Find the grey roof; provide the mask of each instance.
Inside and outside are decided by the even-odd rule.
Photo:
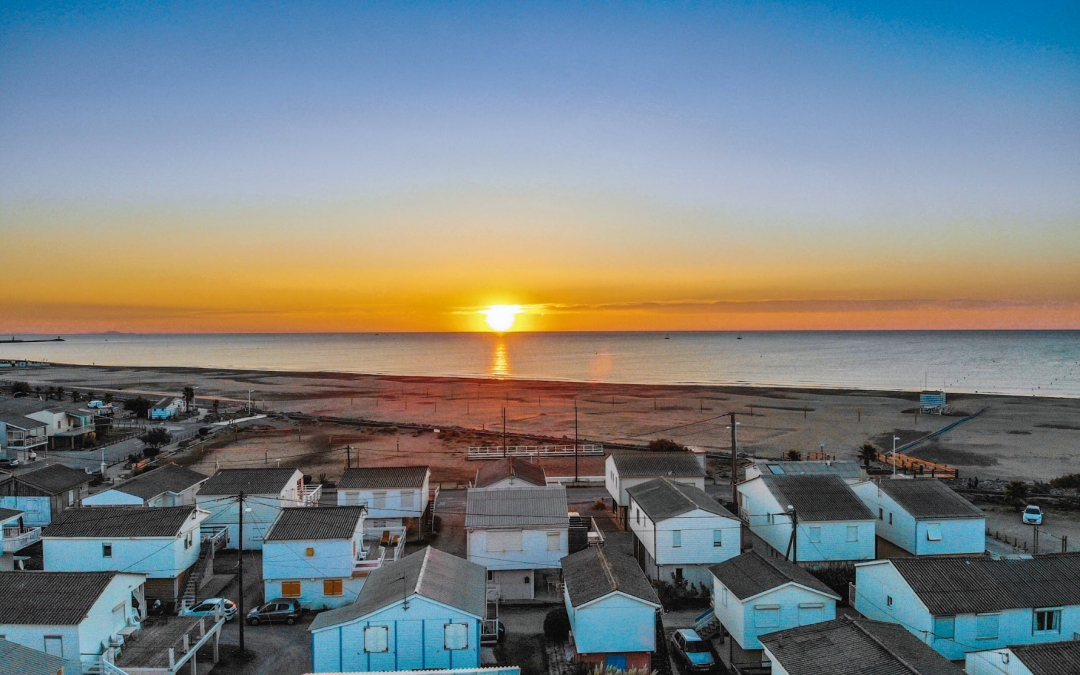
[[[20,398],[0,401],[0,410],[20,415],[27,415],[39,412],[46,411],[55,413],[62,412],[85,416],[92,414],[81,408],[79,404],[63,401],[44,401],[34,398]]]
[[[1057,642],[1012,646],[1008,647],[1018,659],[1030,670],[1032,675],[1060,675],[1066,673],[1080,673],[1080,641],[1073,640]]]
[[[65,659],[0,638],[0,675],[57,675],[67,664]]]
[[[338,484],[338,489],[422,488],[429,470],[428,466],[399,466],[397,467],[381,467],[351,468],[346,470]]]
[[[55,464],[15,476],[16,480],[22,483],[36,488],[50,494],[58,494],[91,482],[92,477],[83,471],[71,468],[61,464]]]
[[[745,553],[710,567],[710,572],[741,601],[790,583],[794,583],[813,589],[839,600],[839,596],[826,585],[804,569],[784,559],[763,556],[754,550]]]
[[[113,572],[61,572],[19,571],[15,572],[0,572],[0,624],[33,625],[76,625],[82,621],[117,573]]]
[[[286,508],[282,509],[263,541],[312,540],[351,539],[356,531],[358,524],[363,523],[364,506],[336,506],[311,508],[306,507]]]
[[[763,475],[836,475],[845,479],[858,479],[862,477],[862,471],[860,466],[857,462],[849,460],[835,460],[833,461],[762,461],[758,462],[760,468]]]
[[[0,521],[1,521],[21,515],[25,512],[19,510],[4,508],[0,508]]]
[[[959,495],[938,479],[932,478],[915,478],[911,479],[882,479],[877,483],[879,488],[915,519],[960,518],[985,518],[985,514],[978,508]]]
[[[150,407],[153,409],[163,409],[169,407],[173,402],[177,400],[177,397],[172,396],[168,396],[160,399]]]
[[[165,493],[179,493],[210,478],[204,474],[172,464],[167,464],[144,473],[113,489],[138,497],[146,501]]]
[[[568,506],[566,488],[562,486],[546,487],[517,487],[501,489],[468,489],[467,495],[465,528],[484,528],[515,527],[524,528],[567,527],[569,523]]]
[[[762,635],[758,638],[788,675],[961,675],[964,671],[917,638],[900,624],[845,617]]]
[[[198,494],[204,496],[229,495],[235,495],[242,491],[249,494],[278,495],[290,482],[298,470],[290,468],[249,468],[245,469],[223,469],[214,474],[200,489]]]
[[[933,615],[951,615],[998,611],[1019,608],[1080,605],[1080,552],[1039,556],[1027,559],[947,558],[896,558],[889,561]]]
[[[28,430],[38,428],[44,428],[48,426],[46,423],[15,413],[0,412],[0,423]]]
[[[405,593],[419,595],[482,619],[486,617],[486,568],[445,552],[428,547],[398,561],[384,566],[371,573],[356,600],[351,604],[319,614],[311,625],[310,630],[314,631],[331,626],[354,621],[403,600]]]
[[[621,477],[662,477],[667,476],[690,477],[704,476],[705,472],[696,455],[688,452],[624,452],[614,453],[610,455]]]
[[[107,506],[66,509],[42,531],[42,537],[99,538],[152,537],[172,537],[177,535],[184,524],[196,511],[195,505],[159,508],[147,508],[139,506]]]
[[[733,514],[702,490],[694,486],[687,485],[665,478],[658,478],[626,489],[628,493],[654,523],[700,509],[719,516],[737,519]]]
[[[783,508],[790,504],[795,507],[800,521],[819,522],[857,520],[875,520],[875,517],[864,503],[842,479],[834,475],[807,475],[779,476],[763,474],[760,478],[777,499]]]
[[[615,592],[621,592],[659,606],[661,604],[655,590],[634,558],[626,554],[615,551],[608,551],[603,547],[589,547],[584,550],[562,558],[561,562],[564,581],[572,606],[579,607],[587,603]]]
[[[543,487],[547,485],[546,473],[542,466],[517,457],[509,457],[495,462],[489,462],[479,468],[477,472],[474,487],[481,488],[491,485],[509,477],[515,477],[535,486]]]

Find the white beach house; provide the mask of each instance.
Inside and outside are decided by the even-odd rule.
[[[658,478],[628,488],[628,512],[630,528],[634,535],[634,555],[650,579],[667,582],[685,580],[710,587],[713,582],[708,567],[741,554],[741,521],[700,488],[665,478]]]
[[[877,518],[878,558],[896,557],[910,554],[919,556],[934,555],[980,555],[984,553],[986,522],[985,514],[938,479],[928,478],[888,478],[856,484],[852,488]]]
[[[145,593],[148,598],[175,603],[181,595],[187,576],[199,557],[201,547],[200,526],[208,518],[206,512],[193,506],[166,507],[151,509],[127,506],[69,509],[42,531],[43,563],[45,571],[79,572],[118,571],[146,574]]]
[[[875,556],[875,528],[876,518],[846,482],[834,475],[762,475],[739,484],[740,515],[748,524],[752,532],[760,537],[779,555],[791,554],[792,559],[800,563],[873,560]],[[793,519],[797,519],[797,536],[792,539]]]
[[[263,544],[263,572],[264,594],[267,599],[279,597],[298,599],[308,609],[326,609],[342,606],[355,600],[370,573],[376,566],[370,568],[360,565],[367,561],[369,551],[364,548],[364,506],[296,508],[283,509],[265,537]],[[378,542],[374,542],[374,553],[379,554]]]
[[[762,646],[759,635],[834,619],[836,604],[840,597],[826,585],[804,569],[785,560],[751,551],[709,568],[713,579],[712,614],[707,612],[698,617],[695,627],[704,635],[713,634],[721,624],[729,635],[724,656],[725,663],[742,668],[760,667],[762,661]]]
[[[605,458],[605,487],[612,499],[613,507],[618,521],[623,528],[627,527],[628,488],[661,477],[691,485],[704,490],[705,472],[705,453],[685,452],[635,452],[612,453]]]
[[[1080,552],[1020,559],[956,558],[895,558],[856,565],[855,608],[866,617],[901,624],[950,660],[963,660],[967,652],[1072,639],[1080,630]]]
[[[393,527],[403,527],[416,528],[419,520],[428,508],[429,501],[430,469],[426,466],[397,466],[391,467],[347,468],[338,483],[337,502],[339,506],[364,506],[367,510],[368,527],[374,529]]]
[[[533,463],[523,458],[511,456],[500,460],[485,462],[477,471],[472,487],[490,489],[516,487],[547,487],[546,473],[542,466]]]
[[[468,489],[465,525],[469,560],[487,568],[489,580],[498,587],[501,598],[534,599],[536,570],[560,568],[562,558],[568,554],[569,513],[565,486],[544,487],[524,487],[497,489]]]
[[[35,453],[44,449],[48,442],[47,429],[46,423],[17,413],[3,411],[0,407],[0,457],[25,462],[30,461],[30,453]]]
[[[572,646],[575,663],[590,666],[610,667],[625,671],[630,668],[651,671],[653,654],[656,650],[656,615],[662,608],[655,590],[634,559],[622,553],[606,551],[604,547],[591,547],[561,559],[564,585],[564,601],[570,620]]]
[[[141,474],[111,489],[86,497],[83,501],[83,506],[103,506],[124,505],[154,507],[192,505],[196,503],[196,495],[199,489],[210,477],[193,470],[171,464],[166,464]]]
[[[159,399],[153,403],[148,410],[148,418],[152,420],[164,420],[176,417],[186,411],[186,402],[183,398],[170,396]]]
[[[745,479],[749,480],[762,475],[768,476],[777,475],[835,475],[851,485],[866,480],[867,476],[865,471],[857,462],[848,460],[804,461],[789,461],[758,459],[745,470]]]
[[[314,672],[327,673],[479,668],[480,664],[480,645],[483,621],[486,617],[486,573],[483,567],[452,555],[429,547],[379,569],[370,576],[354,603],[319,614],[311,625]]]
[[[304,484],[303,474],[299,470],[288,468],[253,468],[249,469],[221,469],[201,486],[196,496],[196,505],[210,513],[204,525],[224,527],[228,532],[228,548],[237,548],[239,544],[239,530],[240,508],[238,501],[240,493],[244,494],[244,548],[248,550],[261,550],[264,537],[282,509],[290,507],[313,507],[318,505],[321,486],[312,488]]]

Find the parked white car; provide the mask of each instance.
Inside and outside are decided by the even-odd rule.
[[[226,621],[231,621],[237,616],[237,605],[228,599],[220,598],[211,598],[203,601],[193,607],[183,609],[177,614],[181,616],[206,616],[215,615],[220,612],[223,613]]]
[[[1028,505],[1025,509],[1023,513],[1022,519],[1025,524],[1039,525],[1042,524],[1043,517],[1043,513],[1040,507],[1035,505]]]

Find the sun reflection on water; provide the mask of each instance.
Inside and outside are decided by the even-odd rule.
[[[495,344],[494,350],[492,354],[490,373],[492,377],[501,378],[509,377],[510,371],[510,364],[506,341],[502,336],[499,336]]]

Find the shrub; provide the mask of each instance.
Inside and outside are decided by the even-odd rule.
[[[1029,492],[1028,485],[1022,481],[1018,480],[1012,480],[1007,487],[1005,496],[1007,501],[1018,511],[1027,500]]]
[[[781,458],[786,461],[797,462],[802,461],[803,457],[801,451],[794,449],[786,451]]]
[[[832,563],[824,566],[808,570],[811,574],[844,599],[848,597],[848,585],[855,583],[857,573],[853,563]]]
[[[607,502],[602,498],[595,500],[592,506],[592,510],[605,511],[607,508]]]
[[[1050,481],[1050,485],[1052,488],[1065,489],[1073,488],[1080,489],[1080,473],[1073,473],[1063,475]]]
[[[567,611],[564,607],[560,607],[549,612],[545,617],[543,624],[543,632],[548,639],[555,642],[564,642],[568,639],[570,628],[570,623]]]
[[[647,451],[662,452],[670,452],[687,451],[686,447],[670,439],[662,438],[651,440],[646,447]]]

